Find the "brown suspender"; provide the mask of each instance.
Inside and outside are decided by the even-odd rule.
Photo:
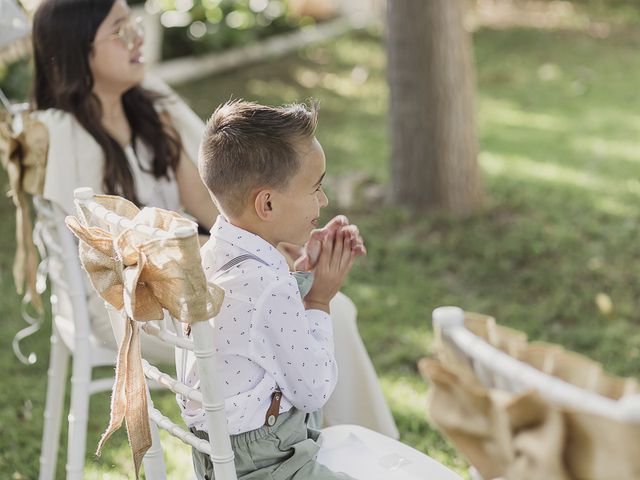
[[[272,394],[272,398],[271,403],[266,413],[265,420],[265,426],[271,426],[275,425],[277,419],[279,414],[279,410],[282,394],[280,391],[277,391]]]

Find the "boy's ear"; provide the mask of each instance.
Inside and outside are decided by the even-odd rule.
[[[273,217],[273,206],[272,208],[273,195],[271,190],[260,190],[255,197],[254,204],[254,208],[258,217],[264,221],[271,221]]]

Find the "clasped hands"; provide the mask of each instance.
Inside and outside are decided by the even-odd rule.
[[[312,288],[304,299],[305,307],[322,310],[329,313],[329,302],[338,291],[357,257],[366,255],[366,248],[357,226],[349,223],[348,217],[342,215],[338,215],[328,222],[326,226],[320,229],[313,230],[304,246],[300,247],[288,244],[280,245],[280,247],[292,260],[293,269],[297,271],[314,271],[314,282]]]

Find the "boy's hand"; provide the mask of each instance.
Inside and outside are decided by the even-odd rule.
[[[290,268],[294,271],[311,271],[317,261],[320,251],[322,241],[326,235],[333,234],[338,228],[349,224],[347,217],[343,215],[338,215],[328,222],[323,228],[313,230],[310,235],[309,240],[302,247],[298,245],[282,242],[278,245],[278,249],[285,255]]]
[[[339,290],[346,276],[352,267],[357,255],[353,247],[352,235],[342,227],[332,235],[325,235],[320,246],[321,251],[314,269],[314,284],[304,300],[305,308],[310,309],[319,309],[329,313],[329,302]]]
[[[309,239],[303,248],[299,257],[295,260],[294,265],[295,270],[300,271],[309,271],[313,270],[317,262],[321,252],[322,243],[326,238],[335,236],[336,232],[343,230],[351,241],[351,247],[357,256],[366,255],[366,250],[363,240],[359,233],[357,226],[353,225],[349,225],[349,221],[345,215],[338,215],[328,222],[324,228],[312,231]]]

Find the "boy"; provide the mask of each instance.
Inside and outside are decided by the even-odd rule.
[[[328,202],[321,185],[325,172],[325,155],[314,135],[317,121],[316,106],[309,110],[304,106],[271,107],[235,100],[219,107],[209,121],[200,148],[199,168],[201,176],[221,213],[211,231],[211,238],[201,249],[206,277],[226,290],[224,304],[215,319],[216,347],[219,354],[227,417],[238,477],[297,479],[329,479],[349,477],[331,471],[315,461],[319,432],[307,427],[308,414],[319,410],[329,398],[337,380],[329,302],[337,292],[363,246],[355,228],[338,226],[325,231],[314,271],[315,278],[308,292],[303,292],[289,272],[286,258],[275,248],[283,243],[303,246],[316,226],[320,211]],[[189,427],[201,438],[206,438],[202,406],[188,400],[182,402],[183,416]],[[212,479],[212,465],[209,458],[193,450],[194,466],[199,479]],[[191,386],[198,385],[197,372],[191,357],[185,371],[186,383]]]

